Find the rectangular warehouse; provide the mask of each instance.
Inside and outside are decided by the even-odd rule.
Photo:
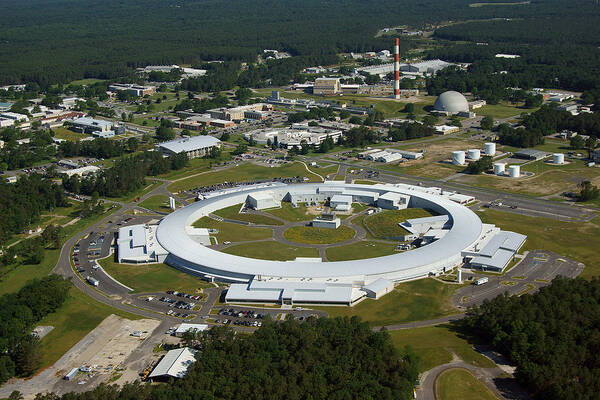
[[[165,156],[169,156],[177,154],[184,153],[191,159],[204,156],[209,153],[212,148],[220,147],[222,142],[218,139],[210,136],[195,136],[193,137],[189,137],[177,139],[156,145],[156,150],[161,151]]]
[[[251,208],[255,210],[259,210],[273,208],[281,206],[281,202],[275,200],[273,193],[267,192],[260,192],[254,193],[248,195],[246,200],[246,204]]]
[[[339,195],[335,195],[331,198],[330,203],[330,207],[337,211],[349,211],[352,205],[352,196]]]
[[[377,200],[377,206],[386,209],[395,210],[404,209],[408,207],[410,196],[392,192],[387,192],[379,196]]]

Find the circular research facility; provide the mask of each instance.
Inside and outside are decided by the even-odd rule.
[[[468,259],[483,259],[478,253],[495,234],[502,231],[492,225],[483,224],[477,215],[463,204],[474,198],[452,192],[446,193],[438,189],[396,184],[365,185],[328,182],[315,184],[293,184],[273,183],[239,187],[205,194],[203,199],[167,215],[159,224],[156,235],[160,244],[169,254],[165,261],[169,265],[209,280],[217,280],[231,283],[225,298],[229,302],[245,302],[289,304],[293,303],[308,304],[312,303],[351,305],[366,297],[376,298],[392,290],[395,282],[425,277],[446,272]],[[401,225],[413,239],[418,238],[424,245],[408,251],[375,258],[345,261],[325,262],[320,259],[297,258],[293,261],[273,261],[232,255],[213,249],[210,240],[198,240],[199,229],[192,226],[194,222],[218,210],[243,203],[256,209],[279,207],[282,202],[289,202],[293,206],[304,203],[314,204],[327,203],[332,209],[356,202],[384,209],[424,208],[432,211],[435,216],[405,220]],[[327,218],[318,223],[333,224],[334,220]],[[491,252],[490,260],[498,261]]]
[[[439,95],[435,102],[434,107],[434,111],[450,114],[455,114],[465,112],[469,112],[469,105],[467,100],[464,95],[458,92],[454,91],[448,91]]]

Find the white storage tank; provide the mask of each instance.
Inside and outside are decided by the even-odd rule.
[[[518,165],[513,165],[509,167],[509,176],[512,178],[516,178],[520,177],[520,166]]]
[[[553,156],[553,164],[564,164],[564,154],[562,153],[554,153]]]
[[[485,143],[484,148],[485,155],[494,156],[496,153],[496,144],[492,142],[487,142],[489,143]]]
[[[453,151],[452,154],[452,163],[455,165],[464,165],[465,163],[465,152],[463,151]]]
[[[481,153],[479,149],[469,149],[468,152],[468,158],[471,160],[479,160],[481,156]]]
[[[494,174],[497,175],[504,175],[505,171],[505,166],[506,164],[497,162],[499,163],[494,163]]]

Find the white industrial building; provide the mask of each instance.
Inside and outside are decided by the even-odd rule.
[[[313,127],[302,124],[294,124],[292,128],[270,129],[260,129],[251,131],[243,134],[244,138],[248,141],[251,137],[257,144],[264,144],[271,143],[283,148],[291,149],[296,146],[301,147],[303,142],[310,146],[318,146],[329,137],[336,143],[342,135],[342,131],[337,129],[329,129],[318,127]]]
[[[195,136],[191,137],[180,138],[170,141],[157,144],[155,147],[157,151],[161,151],[163,155],[168,156],[182,153],[186,153],[189,159],[205,156],[212,148],[221,146],[221,141],[218,139],[211,136]]]
[[[61,172],[69,177],[70,177],[74,175],[82,176],[87,175],[93,173],[97,173],[100,169],[99,167],[91,165],[87,165],[89,166],[78,167],[80,168],[71,169]]]
[[[121,227],[118,232],[117,247],[118,250],[117,257],[119,263],[150,263],[163,262],[166,258],[168,253],[159,243],[156,236],[157,225],[151,225],[139,224],[129,226]]]
[[[507,265],[514,257],[526,240],[526,236],[518,233],[506,231],[500,231],[493,236],[489,240],[470,262],[471,266],[485,270],[489,270],[497,272],[502,272]]]
[[[190,331],[195,332],[202,332],[208,329],[208,325],[206,324],[183,323],[182,323],[176,329],[174,333],[174,335],[178,337],[182,337],[185,333]]]
[[[92,134],[96,132],[107,132],[113,130],[113,123],[109,121],[104,120],[82,117],[74,120],[70,122],[70,126],[72,130],[83,133]]]
[[[0,117],[6,119],[12,120],[18,122],[28,121],[29,119],[28,115],[18,113],[10,112],[2,112],[4,113],[0,113]]]
[[[400,154],[403,158],[411,160],[422,158],[423,157],[423,153],[421,152],[417,152],[402,150],[390,148],[386,148],[385,151],[391,153]]]
[[[352,196],[344,195],[335,195],[331,198],[330,203],[330,207],[336,211],[348,211],[351,209],[352,205]]]
[[[183,271],[211,280],[220,280],[232,283],[225,298],[229,302],[242,302],[292,304],[314,303],[352,305],[368,296],[379,296],[391,288],[388,284],[374,283],[380,278],[395,282],[417,279],[446,272],[469,261],[481,268],[493,269],[504,256],[503,251],[498,254],[487,250],[482,252],[494,237],[503,231],[493,225],[483,224],[475,212],[459,203],[471,198],[437,188],[431,188],[401,184],[358,185],[341,182],[327,183],[291,184],[276,183],[239,187],[209,195],[164,217],[156,233],[160,244],[169,252],[166,263]],[[287,201],[296,200],[328,201],[337,195],[352,196],[352,200],[373,199],[372,206],[387,202],[393,204],[405,200],[408,207],[429,209],[440,215],[432,217],[412,219],[401,225],[414,237],[422,238],[426,245],[392,255],[374,258],[339,262],[314,262],[315,260],[276,261],[248,258],[224,253],[198,243],[186,233],[189,224],[217,210],[242,203],[251,194],[265,191],[277,194]],[[497,249],[517,251],[518,247],[502,241]],[[526,238],[520,234],[521,244]],[[363,193],[372,193],[370,198]]]
[[[260,210],[278,207],[282,206],[281,205],[281,200],[276,200],[273,193],[267,192],[260,192],[258,193],[249,194],[246,200],[247,205],[255,210]]]
[[[312,220],[311,225],[316,228],[321,228],[336,229],[340,227],[341,223],[341,218],[337,217],[332,213],[324,213],[317,217]]]
[[[167,380],[171,378],[183,378],[192,364],[196,362],[195,355],[196,351],[190,348],[185,347],[182,348],[171,350],[163,357],[147,378],[154,380]]]
[[[390,191],[379,196],[377,200],[377,206],[384,209],[396,210],[403,209],[407,208],[410,200],[410,196]]]
[[[394,290],[394,285],[393,281],[384,278],[380,278],[361,288],[366,292],[367,297],[371,298],[378,299],[384,295]]]

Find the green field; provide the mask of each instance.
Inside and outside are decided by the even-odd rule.
[[[160,186],[163,182],[147,179],[147,185],[131,193],[118,197],[109,198],[112,200],[124,202],[125,203],[133,201],[137,198],[142,196],[146,194]]]
[[[537,108],[531,109],[527,109],[505,103],[495,104],[496,105],[488,104],[480,108],[473,110],[477,115],[484,116],[490,116],[496,119],[503,119],[511,117],[517,117],[524,113],[531,113],[537,110]]]
[[[49,325],[55,328],[42,338],[40,348],[41,354],[42,368],[46,368],[54,363],[74,345],[92,330],[105,318],[111,314],[115,314],[125,318],[135,320],[141,317],[118,310],[97,301],[89,297],[74,287],[69,290],[69,296],[65,303],[54,313],[48,315],[40,321],[38,325]]]
[[[70,81],[70,85],[91,85],[95,83],[101,82],[105,81],[103,79],[89,78],[85,79],[75,80],[71,82]]]
[[[343,316],[359,316],[362,320],[370,322],[374,326],[386,325],[431,319],[458,313],[449,303],[454,292],[460,286],[444,284],[432,279],[423,279],[414,281],[398,284],[393,292],[389,293],[377,300],[367,299],[352,307],[310,306],[327,312],[330,317]]]
[[[439,400],[497,400],[496,396],[468,370],[459,368],[443,371],[436,381],[436,394]]]
[[[169,197],[165,195],[155,195],[146,199],[138,204],[140,207],[163,213],[169,213],[173,211],[169,206]]]
[[[49,274],[56,265],[60,253],[60,249],[45,249],[43,259],[41,263],[36,265],[19,265],[3,276],[0,281],[0,295],[15,292],[22,288],[30,279],[40,278]],[[84,229],[88,226],[92,225],[106,217],[106,212],[87,219],[81,219],[74,223],[68,226],[63,228],[63,237],[67,238]],[[77,213],[76,209],[70,207],[68,208],[58,208],[52,212],[58,215],[70,215],[72,218]],[[112,209],[107,208],[107,211],[114,212],[118,210],[120,206]]]
[[[408,219],[427,217],[434,215],[428,210],[417,208],[408,208],[401,210],[388,210],[373,214],[364,218],[363,220],[363,224],[374,237],[379,239],[383,239],[405,235],[410,233],[398,225],[399,223],[404,222]]]
[[[326,253],[328,261],[346,261],[351,260],[373,258],[394,254],[398,253],[395,250],[397,243],[385,243],[366,241],[361,241],[352,244],[327,248]]]
[[[436,366],[450,362],[452,359],[452,353],[455,354],[464,361],[470,364],[486,368],[495,366],[493,362],[474,350],[472,345],[461,335],[456,332],[451,325],[446,325],[390,331],[394,343],[399,349],[407,345],[413,348],[420,357],[420,371],[426,371]]]
[[[297,176],[306,177],[311,181],[316,182],[320,181],[319,177],[307,171],[305,166],[298,162],[293,163],[288,163],[280,167],[275,167],[271,168],[250,163],[245,163],[235,167],[219,171],[202,174],[175,182],[168,186],[168,190],[172,192],[177,192],[181,190],[190,190],[198,187],[227,182],[244,182],[261,179],[268,179],[284,177],[293,177]]]
[[[201,157],[190,159],[187,166],[179,170],[172,170],[164,174],[156,176],[163,179],[176,180],[188,177],[191,175],[197,174],[203,172],[209,171],[212,165],[215,165],[221,162],[227,161],[231,159],[230,153],[224,149],[221,153],[221,157],[217,160],[204,158]]]
[[[287,202],[281,202],[281,208],[276,209],[268,210],[266,212],[282,219],[294,222],[308,221],[313,219],[316,216],[307,212],[307,208],[305,204],[300,204],[296,207],[292,207],[291,203]]]
[[[53,136],[58,139],[62,139],[71,141],[75,142],[80,141],[78,140],[91,136],[86,134],[75,132],[63,127],[54,127],[56,128],[52,128],[52,130],[54,134]]]
[[[483,223],[492,223],[503,229],[517,232],[528,236],[527,240],[521,251],[541,249],[552,251],[558,254],[575,260],[584,263],[585,267],[581,276],[588,279],[600,274],[600,261],[597,250],[600,246],[600,221],[598,217],[590,222],[565,222],[552,219],[519,215],[518,219],[514,214],[488,209],[478,213]]]
[[[212,287],[211,284],[198,278],[161,263],[159,264],[118,264],[111,257],[98,261],[108,274],[121,283],[132,288],[136,292],[161,292],[169,290],[175,290],[183,292],[192,293],[198,288]]]
[[[295,226],[291,227],[284,232],[284,237],[288,240],[298,243],[313,244],[330,244],[339,243],[351,239],[355,236],[355,231],[349,227],[342,225],[336,229],[307,226]]]
[[[283,225],[283,222],[263,215],[248,213],[238,213],[242,206],[241,203],[219,210],[215,211],[214,214],[227,219],[231,219],[240,221],[244,221],[262,225]]]
[[[258,242],[241,244],[228,247],[221,251],[230,254],[252,258],[269,260],[286,261],[293,260],[298,257],[319,257],[319,253],[317,249],[313,248],[294,247],[273,241],[265,241],[263,242]]]
[[[356,180],[352,183],[359,184],[370,185],[374,185],[378,183],[378,182],[373,181],[369,180],[363,180],[357,179],[359,180]]]
[[[272,237],[273,233],[272,229],[251,227],[234,223],[220,222],[207,217],[204,217],[197,221],[192,226],[202,228],[213,228],[219,231],[217,234],[210,236],[215,236],[220,244],[225,241],[238,242],[267,239]]]

